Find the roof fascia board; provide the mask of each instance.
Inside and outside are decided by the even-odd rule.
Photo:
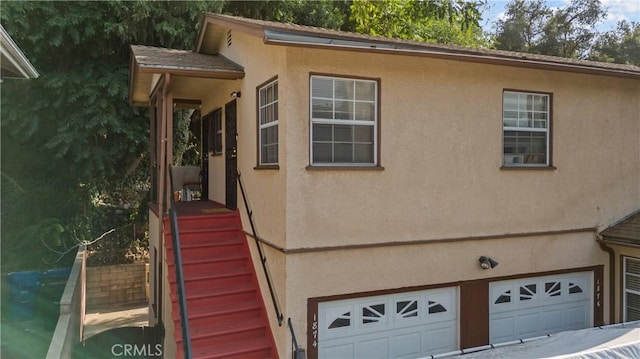
[[[3,27],[0,25],[0,37],[2,41],[1,44],[2,53],[6,59],[8,59],[25,78],[35,78],[39,77],[39,73],[20,49]]]
[[[218,70],[212,71],[206,70],[178,69],[169,67],[155,66],[142,66],[138,65],[139,73],[170,73],[171,75],[189,77],[209,78],[216,79],[239,79],[244,78],[245,74],[244,71],[232,71]]]
[[[426,50],[419,50],[392,48],[387,43],[386,47],[366,47],[343,44],[328,44],[295,42],[277,39],[269,38],[265,35],[265,44],[299,47],[363,52],[372,53],[384,53],[434,58],[479,63],[517,67],[542,69],[558,71],[610,76],[635,79],[640,79],[640,72],[636,73],[623,70],[607,69],[585,66],[577,64],[564,64],[531,59],[502,58],[493,56],[455,52],[450,53]],[[359,42],[353,41],[354,44]]]

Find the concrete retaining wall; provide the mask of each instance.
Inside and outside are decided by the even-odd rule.
[[[148,266],[143,263],[129,264],[93,267],[87,267],[87,291],[86,302],[87,310],[100,307],[118,305],[126,305],[147,302],[147,291],[146,293]]]
[[[85,298],[86,288],[85,284],[86,262],[86,250],[85,246],[80,246],[68,280],[60,301],[60,314],[57,323],[46,358],[49,359],[68,359],[72,358],[72,351],[74,346],[80,342],[83,336],[83,326],[85,314]]]

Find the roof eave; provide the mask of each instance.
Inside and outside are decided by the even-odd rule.
[[[619,69],[608,69],[599,67],[565,63],[558,63],[540,60],[521,58],[492,56],[488,55],[468,53],[425,50],[377,48],[340,45],[300,43],[269,39],[265,37],[264,43],[274,45],[301,47],[350,51],[358,51],[372,53],[383,53],[425,57],[479,63],[517,67],[526,68],[533,68],[558,71],[591,74],[636,79],[640,79],[640,71],[636,72]]]
[[[39,73],[20,49],[3,27],[0,24],[0,34],[2,59],[10,62],[20,73],[25,79],[35,78],[39,77]]]
[[[245,74],[243,70],[227,70],[217,69],[213,70],[197,68],[177,67],[157,65],[143,65],[137,64],[137,68],[140,73],[169,73],[176,76],[193,77],[219,79],[231,79],[235,80],[244,78]]]

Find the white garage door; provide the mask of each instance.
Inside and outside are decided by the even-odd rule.
[[[593,277],[592,272],[580,272],[576,273],[494,282],[490,283],[490,343],[496,343],[545,335],[562,331],[586,328],[593,325],[593,302],[592,297]]]
[[[318,355],[320,359],[367,358],[414,358],[430,354],[434,354],[457,350],[457,288],[447,288],[350,299],[319,303]]]

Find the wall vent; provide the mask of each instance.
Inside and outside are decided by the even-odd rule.
[[[227,46],[230,47],[232,43],[232,31],[230,30],[228,30],[227,35]]]

